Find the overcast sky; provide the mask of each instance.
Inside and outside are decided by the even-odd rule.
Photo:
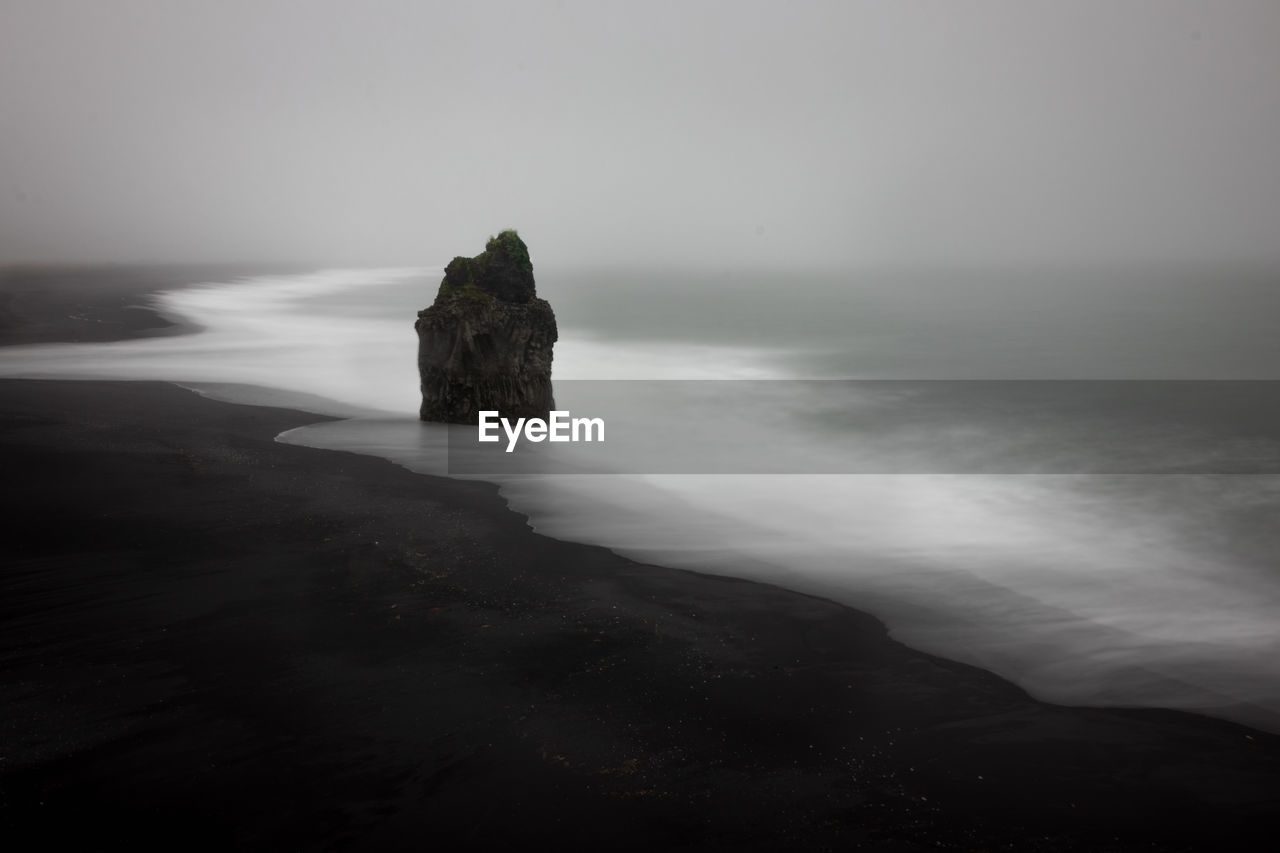
[[[477,251],[489,233],[516,226],[531,245],[535,264],[906,265],[1138,262],[1280,262],[1280,3],[1173,0],[987,0],[788,2],[232,2],[0,0],[0,262],[274,260],[367,265],[434,264]]]

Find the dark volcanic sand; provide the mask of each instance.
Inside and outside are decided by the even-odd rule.
[[[186,840],[261,845],[392,847],[428,840],[523,844],[534,838],[608,845],[843,843],[882,839],[979,846],[982,841],[1052,837],[1040,845],[1094,847],[1099,840],[1198,842],[1206,849],[1275,814],[1280,748],[1276,737],[1185,714],[1068,709],[1039,704],[993,675],[915,652],[889,640],[876,620],[832,603],[769,586],[635,564],[604,550],[534,535],[488,485],[418,476],[379,459],[276,444],[272,436],[315,416],[213,402],[164,383],[0,382],[8,551],[2,584],[3,821],[50,841],[68,833],[113,844],[165,842],[179,825]]]
[[[76,839],[92,849],[210,847],[393,849],[557,845],[573,848],[876,849],[1243,849],[1252,832],[1272,831],[1280,814],[1280,737],[1176,712],[1073,709],[1044,705],[989,673],[915,652],[889,640],[873,618],[827,601],[760,584],[636,564],[602,549],[538,537],[486,484],[417,476],[381,459],[275,444],[273,436],[316,416],[213,402],[166,384],[0,381],[0,446],[5,474],[6,555],[0,589],[0,831],[45,846]]]

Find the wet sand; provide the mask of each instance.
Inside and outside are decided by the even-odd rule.
[[[988,672],[919,653],[890,640],[878,621],[843,605],[761,584],[633,563],[603,549],[539,537],[487,484],[419,476],[376,458],[276,444],[273,436],[318,416],[215,402],[165,383],[0,381],[0,436],[8,533],[0,585],[0,826],[8,836],[117,848],[384,849],[556,845],[629,849],[1241,849],[1252,832],[1272,832],[1280,815],[1280,738],[1229,723],[1165,710],[1068,709],[1045,704]],[[58,318],[43,326],[56,340]]]

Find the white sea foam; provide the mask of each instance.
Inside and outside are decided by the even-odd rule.
[[[277,389],[291,393],[274,398],[277,404],[292,403],[328,413],[399,411],[416,405],[415,337],[412,328],[412,313],[398,323],[382,313],[352,310],[395,289],[395,285],[422,277],[423,269],[384,269],[376,270],[331,270],[303,275],[249,277],[226,283],[212,283],[160,293],[153,302],[159,312],[200,325],[194,334],[96,344],[15,346],[0,353],[0,376],[81,379],[112,378],[167,380],[191,384],[210,383],[230,396],[229,383]]]

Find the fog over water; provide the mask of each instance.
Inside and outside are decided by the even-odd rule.
[[[459,3],[239,0],[176,4],[163,0],[9,0],[0,11],[0,261],[277,261],[368,266],[441,264],[502,227],[519,227],[544,265],[663,265],[714,269],[1029,265],[1033,268],[1103,262],[1253,264],[1280,261],[1274,235],[1280,215],[1280,5],[1248,0],[1041,0],[601,3],[562,1]]]

